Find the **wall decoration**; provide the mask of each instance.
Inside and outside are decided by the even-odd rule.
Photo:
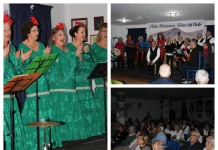
[[[91,45],[96,42],[97,35],[90,35],[90,45]]]
[[[79,24],[83,24],[86,29],[86,41],[84,42],[88,42],[88,18],[74,18],[76,19],[71,19],[71,28]]]
[[[104,17],[102,16],[97,16],[99,17],[94,17],[94,30],[99,30],[101,26],[104,22]]]

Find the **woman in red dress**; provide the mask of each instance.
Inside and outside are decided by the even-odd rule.
[[[115,46],[115,48],[119,49],[121,53],[120,56],[119,55],[117,59],[118,67],[119,69],[121,64],[122,68],[124,68],[124,51],[125,45],[121,36],[120,38],[119,36],[118,41]]]
[[[157,44],[159,46],[160,50],[160,64],[163,64],[164,56],[165,52],[165,48],[164,45],[166,41],[164,38],[163,34],[162,33],[158,33]]]

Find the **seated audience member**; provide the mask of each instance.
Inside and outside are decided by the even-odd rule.
[[[186,71],[189,70],[196,70],[198,69],[199,59],[199,53],[203,51],[201,49],[198,45],[197,47],[197,40],[193,39],[192,39],[190,43],[190,46],[192,50],[190,54],[190,58],[191,59],[187,60],[183,58],[184,64],[179,65],[178,67],[180,72],[181,72],[182,78],[184,80],[187,78],[187,74]],[[184,81],[184,82],[181,83],[192,83],[188,81]]]
[[[162,141],[158,140],[160,141],[155,141],[152,145],[153,150],[165,150],[166,144]]]
[[[115,150],[135,150],[135,148],[136,148],[138,144],[137,145],[138,137],[138,136],[142,134],[143,135],[145,135],[145,132],[141,130],[139,131],[138,131],[136,135],[136,139],[133,140],[130,145],[126,146],[121,146],[114,149]]]
[[[125,127],[124,125],[120,125],[119,128],[119,130],[117,134],[113,137],[112,136],[111,142],[112,140],[112,147],[116,147],[117,146],[124,140],[125,140],[126,136]]]
[[[160,50],[158,46],[157,46],[155,41],[153,41],[152,44],[152,46],[148,51],[147,55],[148,69],[149,74],[153,74],[151,75],[155,74],[155,71],[157,76],[157,72],[159,67]],[[153,66],[156,65],[156,67]]]
[[[203,45],[203,52],[205,55],[205,64],[208,65],[209,65],[211,55],[212,51],[211,46],[209,43],[205,42]]]
[[[187,140],[189,137],[190,131],[190,127],[188,123],[188,120],[184,119],[183,122],[183,126],[182,127],[184,136],[184,140]]]
[[[144,134],[139,134],[137,140],[137,142],[138,146],[134,149],[137,150],[151,150],[151,149],[148,145],[148,136]]]
[[[166,60],[167,58],[166,63],[171,66],[172,69],[173,66],[173,62],[174,56],[173,58],[174,53],[173,55],[174,51],[175,45],[171,40],[171,38],[170,35],[167,39],[166,43],[165,41],[166,56]]]
[[[144,54],[145,52],[144,51],[140,51],[140,42],[143,42],[143,37],[141,36],[138,37],[138,42],[136,44],[137,51],[136,54],[136,58],[138,65],[139,69],[145,68],[144,67],[143,63],[144,59]]]
[[[198,128],[194,128],[194,130],[198,131],[200,133],[199,140],[198,139],[199,143],[201,143],[203,142],[203,137],[202,137],[200,132]],[[190,137],[186,140],[189,141],[190,141]]]
[[[164,127],[159,125],[157,129],[157,133],[155,137],[151,140],[152,144],[156,141],[160,141],[159,140],[164,142],[165,145],[167,140],[165,133],[163,132],[164,128]]]
[[[169,65],[165,64],[161,65],[159,70],[160,78],[152,80],[150,83],[151,84],[175,84],[175,82],[169,78],[171,74],[171,69]]]
[[[120,56],[119,55],[117,59],[118,67],[119,69],[120,67],[124,68],[124,53],[125,45],[121,36],[120,38],[119,36],[118,41],[115,46],[115,48],[119,49],[121,53]]]
[[[202,33],[198,33],[197,36],[197,40],[198,40],[197,44],[202,47],[203,47],[204,42],[205,44],[205,40],[202,36]]]
[[[136,130],[134,126],[130,126],[128,130],[129,134],[128,135],[125,139],[126,140],[123,140],[119,146],[129,146],[136,138]]]
[[[214,128],[211,128],[209,134],[209,136],[214,136]]]
[[[203,136],[205,137],[209,136],[209,134],[210,128],[208,123],[205,123],[203,130]]]
[[[197,84],[208,84],[209,80],[209,73],[208,75],[207,71],[203,70],[199,70],[197,71],[195,77],[196,75],[195,80]]]
[[[183,130],[180,129],[180,126],[176,124],[174,127],[174,129],[175,130],[171,131],[171,139],[177,141],[184,140],[184,134]]]
[[[192,130],[190,137],[190,141],[184,142],[182,146],[181,145],[180,150],[203,150],[203,146],[200,144],[199,139],[200,135],[199,131],[194,130],[193,132]]]
[[[207,146],[202,150],[215,150],[214,147],[214,143],[215,145],[214,141],[214,137],[213,136],[209,136],[208,138],[207,136],[206,143],[205,145]]]

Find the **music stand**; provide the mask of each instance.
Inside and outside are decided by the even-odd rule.
[[[26,75],[14,76],[13,78],[4,85],[4,94],[10,94],[10,115],[11,129],[11,133],[9,133],[9,136],[11,136],[11,150],[14,150],[14,103],[13,96],[15,92],[18,92],[26,90],[29,86],[41,76],[41,74],[37,73],[32,73],[34,74]]]
[[[106,81],[105,77],[107,76],[107,62],[101,62],[97,64],[93,70],[90,75],[87,79],[103,78],[104,90],[106,89],[105,85]],[[104,109],[105,113],[105,126],[106,136],[107,134],[107,111],[106,106],[107,108],[106,103],[106,92],[104,92],[104,103],[105,111]]]
[[[49,68],[56,58],[57,58],[58,54],[56,53],[54,54],[50,54],[46,55],[36,56],[32,62],[30,64],[26,70],[25,73],[26,74],[39,73],[44,74]],[[38,101],[39,100],[38,93],[38,82],[36,79],[36,122],[40,121],[39,120]],[[39,128],[37,128],[37,143],[38,149],[40,148],[39,137]]]

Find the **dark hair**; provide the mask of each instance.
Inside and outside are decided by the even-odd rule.
[[[51,45],[55,44],[54,43],[53,38],[56,33],[60,30],[62,29],[59,29],[55,27],[55,29],[54,27],[51,31],[51,35],[48,42],[48,46],[51,47]]]
[[[197,44],[197,40],[195,39],[191,39],[192,40],[189,42],[193,42],[196,46]]]
[[[162,33],[158,33],[157,38],[157,40],[161,40],[159,39],[159,35],[161,35],[163,40],[164,40],[164,35]]]
[[[30,21],[25,22],[24,25],[23,23],[21,28],[22,40],[28,39],[26,38],[29,36],[27,36],[30,32],[30,31],[34,26],[38,26],[36,25],[35,25]]]
[[[81,27],[85,28],[85,27],[77,25],[78,26],[75,26],[69,30],[69,33],[72,38],[72,41],[74,37],[75,39],[75,33],[77,33]]]

